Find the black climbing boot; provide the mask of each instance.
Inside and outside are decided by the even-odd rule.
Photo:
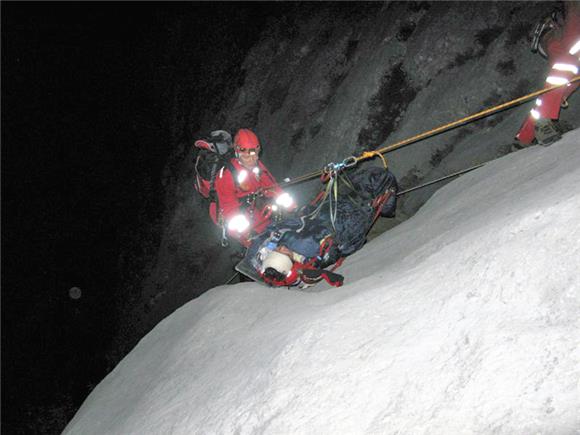
[[[547,146],[558,140],[562,137],[562,132],[558,125],[555,121],[548,119],[543,118],[536,121],[535,131],[535,135],[537,140],[540,145]]]

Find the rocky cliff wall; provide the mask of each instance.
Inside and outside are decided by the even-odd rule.
[[[529,51],[530,35],[536,21],[549,12],[555,4],[548,2],[427,2],[344,3],[297,3],[278,17],[270,18],[257,44],[252,47],[237,75],[230,75],[227,84],[229,95],[201,115],[200,129],[189,130],[188,139],[181,139],[166,169],[167,195],[164,232],[156,261],[142,287],[141,299],[127,320],[133,334],[141,335],[174,309],[211,287],[225,282],[232,273],[231,251],[219,247],[219,234],[206,215],[206,207],[194,192],[191,138],[213,129],[224,128],[233,132],[240,127],[253,128],[264,144],[263,160],[279,179],[303,174],[363,150],[372,150],[430,129],[542,87],[547,63]],[[509,152],[513,137],[529,109],[528,104],[386,155],[392,170],[405,188],[475,164],[487,161]],[[439,186],[435,186],[409,195],[401,203],[398,222],[412,215]],[[293,192],[299,197],[306,197],[315,187],[315,183],[307,183]],[[562,118],[578,126],[579,112],[572,108]],[[180,99],[195,101],[197,95],[179,95]],[[179,113],[186,120],[189,113]]]

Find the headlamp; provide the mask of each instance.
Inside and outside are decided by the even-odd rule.
[[[237,178],[237,180],[239,184],[243,183],[247,178],[248,177],[248,173],[246,170],[242,170],[238,173]]]
[[[281,194],[276,198],[276,204],[285,208],[288,208],[292,206],[294,202],[292,197],[287,193],[286,192]]]
[[[239,146],[235,148],[237,152],[251,155],[255,155],[259,154],[260,150],[260,148],[258,147],[254,148],[250,148],[240,147]]]
[[[250,224],[248,220],[245,215],[241,214],[233,217],[228,223],[228,230],[233,231],[237,231],[235,232],[241,233],[245,231],[249,228]]]

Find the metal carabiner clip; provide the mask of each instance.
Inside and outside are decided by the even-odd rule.
[[[343,160],[342,165],[343,167],[348,168],[355,166],[357,163],[357,159],[355,156],[351,156]]]

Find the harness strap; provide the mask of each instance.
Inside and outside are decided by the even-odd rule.
[[[383,207],[385,203],[386,203],[393,193],[390,189],[374,200],[372,205],[374,209],[375,207],[375,212],[370,226],[368,232],[371,229],[378,218]]]
[[[331,269],[330,270],[330,271],[334,271],[335,270],[342,265],[345,259],[345,257],[340,257],[335,263]]]
[[[339,287],[343,285],[344,279],[342,275],[327,270],[313,269],[302,269],[302,275],[303,281],[307,284],[314,284],[322,279],[323,279],[329,284],[335,287]]]
[[[349,193],[346,195],[353,204],[358,207],[361,208],[368,204],[369,202],[368,198],[363,197],[360,193],[354,186],[352,182],[349,177],[345,174],[340,174],[340,178],[344,185],[348,186]],[[356,195],[356,198],[353,198],[352,194]]]

